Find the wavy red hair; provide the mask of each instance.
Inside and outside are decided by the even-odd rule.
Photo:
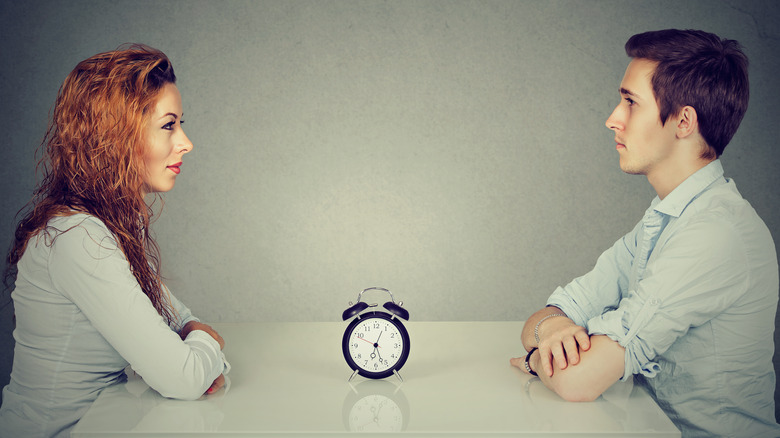
[[[144,187],[146,143],[146,128],[162,89],[167,83],[175,83],[176,79],[171,62],[163,52],[144,45],[129,45],[116,50],[95,55],[79,63],[67,77],[59,90],[47,132],[41,144],[38,168],[42,178],[16,229],[15,238],[7,259],[6,283],[15,276],[15,268],[30,239],[42,232],[55,239],[60,230],[50,230],[47,225],[52,217],[84,212],[99,218],[113,234],[127,259],[135,278],[158,312],[170,323],[173,319],[173,311],[161,282],[159,250],[148,229],[154,212],[144,198]]]

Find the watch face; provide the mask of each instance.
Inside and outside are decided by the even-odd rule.
[[[371,378],[382,378],[392,375],[394,370],[399,370],[407,359],[410,347],[408,333],[400,321],[383,312],[374,311],[365,313],[354,319],[347,328],[344,336],[342,345],[345,358],[347,362],[353,370],[358,370],[358,374]]]

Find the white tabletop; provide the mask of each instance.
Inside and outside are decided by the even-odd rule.
[[[369,380],[359,376],[348,382],[351,372],[341,353],[341,341],[347,322],[287,323],[226,323],[212,324],[226,340],[225,353],[232,366],[225,389],[196,401],[167,400],[146,385],[139,377],[131,375],[127,383],[107,388],[73,430],[73,437],[168,436],[178,433],[187,436],[265,436],[358,435],[392,430],[410,436],[543,435],[547,437],[576,435],[607,436],[680,437],[680,433],[644,390],[629,383],[616,383],[593,403],[567,403],[535,379],[510,366],[508,358],[524,354],[519,338],[523,322],[409,322],[405,323],[412,343],[409,359],[401,370],[402,382],[394,376],[383,380]]]

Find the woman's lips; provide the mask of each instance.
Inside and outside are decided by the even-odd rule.
[[[167,166],[167,168],[171,170],[173,172],[178,175],[181,171],[180,166],[183,164],[180,162],[173,165]]]

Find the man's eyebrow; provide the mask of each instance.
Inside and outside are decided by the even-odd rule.
[[[619,90],[620,94],[627,95],[631,97],[638,97],[636,94],[629,90],[621,87]]]

